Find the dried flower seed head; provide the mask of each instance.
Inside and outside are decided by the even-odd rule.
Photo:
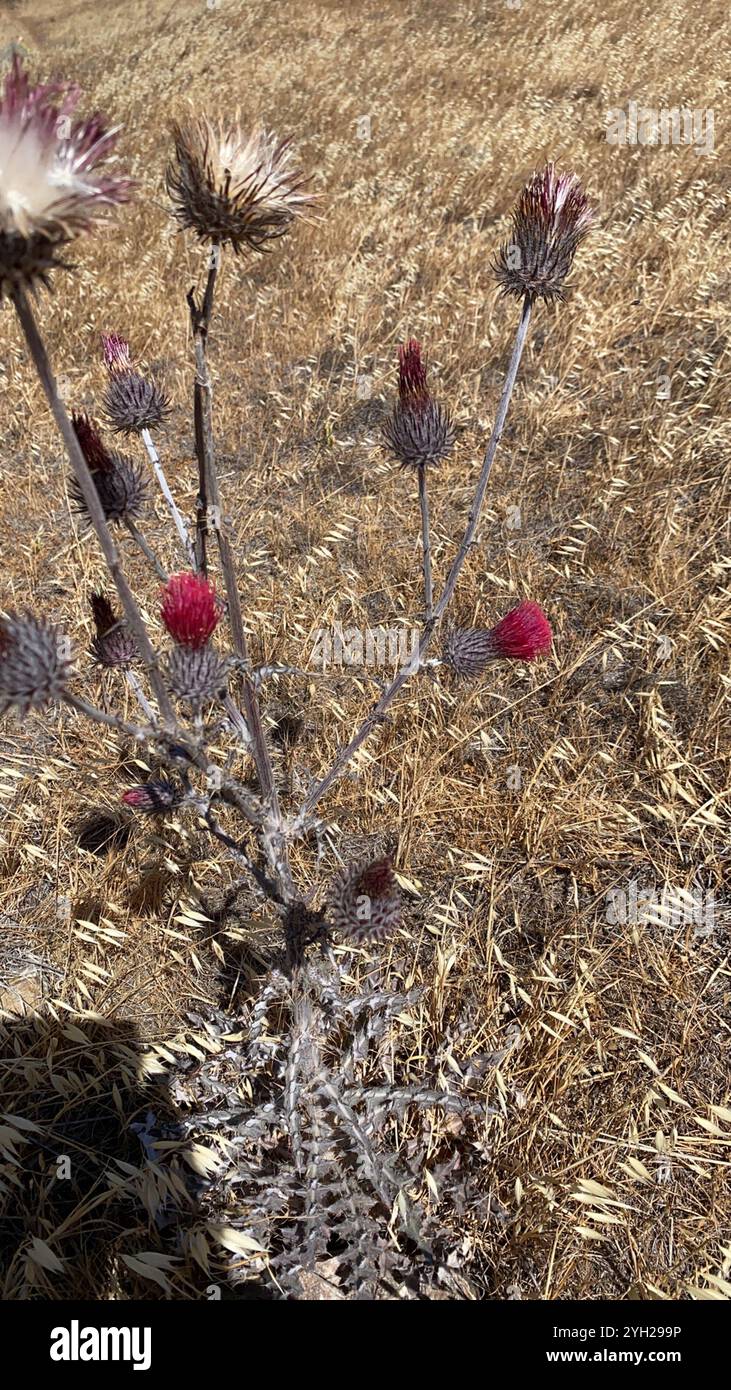
[[[11,613],[5,618],[0,618],[0,714],[12,707],[24,715],[30,708],[41,708],[59,700],[72,673],[69,640],[59,629],[29,612]]]
[[[129,346],[126,340],[115,334],[102,336],[105,361],[111,377],[105,397],[104,404],[106,418],[114,431],[128,434],[140,432],[145,429],[153,430],[163,423],[170,410],[169,400],[154,381],[146,378],[133,367]]]
[[[553,164],[549,164],[541,171],[535,173],[523,189],[512,215],[512,238],[501,247],[493,269],[504,293],[531,299],[561,300],[565,298],[564,282],[571,269],[577,248],[590,229],[594,215],[577,176],[572,173],[557,174]]]
[[[399,923],[401,911],[400,893],[393,872],[391,861],[387,856],[370,864],[344,871],[333,883],[329,896],[329,906],[332,923],[346,938],[356,943],[380,940]]]
[[[177,644],[196,650],[205,646],[215,630],[221,614],[221,607],[213,586],[205,576],[191,573],[180,573],[171,576],[162,592],[161,618],[167,630]]]
[[[420,345],[414,338],[399,348],[398,402],[383,428],[385,445],[403,467],[420,467],[441,462],[450,452],[454,444],[455,432],[448,412],[432,398],[428,388],[426,365],[422,358]]]
[[[468,679],[479,676],[492,661],[504,659],[528,662],[549,651],[552,644],[552,629],[546,616],[538,604],[526,600],[515,607],[492,629],[455,629],[446,637],[443,647],[443,658],[459,677]]]
[[[86,462],[92,472],[109,469],[110,464],[110,455],[101,438],[97,425],[85,412],[81,413],[73,412],[72,417],[72,424]]]
[[[0,298],[19,284],[33,288],[38,283],[48,284],[51,269],[65,265],[59,253],[73,238],[90,229],[98,216],[111,205],[127,201],[131,187],[130,180],[110,172],[117,131],[108,129],[99,113],[85,119],[72,116],[81,96],[78,87],[57,82],[32,86],[20,57],[16,53],[0,99]]]
[[[134,663],[138,656],[137,645],[124,620],[118,617],[105,595],[101,593],[93,593],[90,598],[96,633],[91,645],[91,654],[97,663],[107,668],[126,669]]]
[[[142,813],[162,815],[176,809],[183,802],[183,790],[167,779],[150,779],[144,784],[131,788],[122,795],[123,803]]]
[[[231,126],[200,117],[173,127],[175,154],[167,172],[167,186],[178,222],[194,231],[200,240],[216,244],[230,244],[236,254],[244,249],[265,250],[268,242],[286,232],[293,221],[318,199],[306,191],[303,173],[295,164],[289,141],[282,141],[259,125],[249,136],[244,133],[237,119]]]
[[[128,520],[133,521],[144,513],[147,503],[147,486],[142,468],[126,457],[116,452],[106,453],[105,464],[93,471],[92,476],[106,520],[111,523],[118,523]],[[74,510],[83,516],[89,516],[86,502],[76,476],[69,480],[69,490]]]
[[[220,656],[208,645],[195,648],[180,646],[175,647],[169,657],[167,665],[167,677],[169,690],[178,699],[187,703],[196,712],[225,692],[228,680],[229,662]]]

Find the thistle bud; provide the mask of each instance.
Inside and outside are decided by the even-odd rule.
[[[13,707],[24,716],[30,708],[41,708],[59,700],[72,673],[68,638],[56,627],[26,611],[22,614],[12,612],[5,618],[0,618],[0,714]]]
[[[104,359],[111,377],[104,400],[105,416],[115,432],[129,434],[153,429],[162,424],[170,409],[168,398],[153,381],[145,378],[133,367],[129,346],[126,340],[115,334],[102,336]]]
[[[549,164],[540,172],[536,172],[525,186],[513,211],[511,240],[502,246],[492,267],[504,294],[550,301],[565,299],[564,283],[571,268],[577,248],[590,229],[594,216],[577,176],[571,172],[557,175],[553,164]]]
[[[144,784],[131,788],[122,795],[122,802],[140,813],[162,815],[174,810],[183,802],[183,792],[178,786],[166,779],[150,779]]]
[[[91,652],[95,661],[106,668],[126,669],[132,665],[138,656],[137,645],[124,620],[120,619],[103,593],[93,593],[90,598],[96,633],[91,645]]]
[[[334,881],[328,898],[332,923],[346,938],[355,943],[380,940],[399,923],[401,911],[400,893],[394,876],[390,858],[386,857],[372,863],[345,871]]]
[[[205,576],[191,573],[179,573],[170,577],[162,593],[161,619],[167,630],[177,644],[196,650],[204,647],[212,635],[220,618],[221,608],[213,586]]]
[[[455,435],[449,413],[431,397],[428,387],[426,363],[422,360],[420,344],[413,338],[407,344],[399,348],[399,375],[398,379],[399,399],[391,415],[384,424],[383,433],[386,446],[403,467],[418,467],[437,464],[447,456],[453,447]]]

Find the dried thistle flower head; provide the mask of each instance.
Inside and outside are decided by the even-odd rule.
[[[209,645],[198,647],[176,646],[170,654],[167,664],[167,678],[169,690],[176,698],[189,704],[194,712],[199,712],[202,707],[214,700],[225,691],[228,682],[229,662],[220,656]]]
[[[336,878],[330,890],[329,905],[332,924],[348,939],[356,943],[380,940],[400,922],[401,901],[390,858],[385,857],[365,866],[359,866],[345,871]]]
[[[176,809],[183,801],[183,793],[181,788],[167,779],[149,779],[146,783],[131,788],[122,795],[122,802],[136,811],[151,814],[164,814]]]
[[[237,254],[245,248],[265,250],[269,241],[282,235],[317,199],[315,195],[306,191],[304,174],[296,167],[289,140],[281,141],[261,125],[247,136],[237,119],[230,125],[200,117],[173,126],[175,154],[167,172],[167,186],[177,220],[205,242],[230,245]]]
[[[110,466],[110,454],[103,442],[97,424],[84,412],[72,412],[72,424],[86,462],[90,471],[105,470]]]
[[[138,650],[134,637],[129,631],[126,622],[118,617],[109,601],[102,592],[91,593],[90,600],[96,633],[91,645],[91,653],[97,663],[107,668],[125,669],[131,666],[138,657]]]
[[[126,340],[115,334],[102,335],[104,358],[111,377],[104,400],[105,415],[112,428],[119,433],[138,433],[145,429],[152,430],[163,423],[170,410],[169,399],[153,380],[146,378],[133,367],[129,346]]]
[[[538,604],[527,600],[513,608],[493,629],[455,629],[446,637],[443,648],[444,660],[462,678],[478,677],[492,661],[503,659],[530,661],[550,650],[552,643],[552,629],[547,617]]]
[[[145,513],[148,497],[147,485],[142,468],[127,457],[116,452],[105,451],[105,461],[92,470],[92,477],[106,520],[111,523],[120,523],[128,520],[133,521]],[[74,511],[88,518],[87,504],[77,478],[73,475],[69,481],[69,491]],[[90,469],[92,463],[87,459]]]
[[[131,182],[110,171],[117,130],[108,130],[99,113],[85,119],[73,117],[81,93],[77,87],[57,82],[32,86],[19,54],[15,55],[0,101],[0,298],[18,285],[48,284],[51,269],[64,265],[59,252],[76,236],[90,229],[98,215],[108,207],[128,199]]]
[[[14,706],[23,716],[29,709],[43,707],[60,699],[71,674],[70,644],[67,637],[55,626],[29,612],[11,613],[5,618],[0,618],[0,714]]]
[[[386,446],[403,467],[420,467],[441,462],[450,452],[454,444],[455,432],[448,412],[432,398],[428,388],[426,362],[422,359],[420,345],[416,339],[410,339],[407,344],[399,347],[398,401],[391,415],[384,424],[383,433]]]
[[[572,173],[557,174],[553,164],[548,164],[542,171],[536,172],[524,187],[512,214],[512,238],[501,247],[493,268],[504,294],[550,301],[565,299],[564,283],[571,268],[577,248],[590,229],[594,216],[578,177]]]
[[[204,647],[214,632],[221,614],[221,607],[213,586],[204,575],[183,572],[171,576],[162,592],[161,618],[167,630],[176,643],[194,650]]]

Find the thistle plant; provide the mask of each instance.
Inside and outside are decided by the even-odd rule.
[[[224,518],[216,465],[214,400],[208,362],[216,284],[227,251],[241,258],[268,250],[318,203],[287,142],[262,129],[200,117],[174,127],[167,183],[174,217],[208,249],[204,294],[187,294],[194,348],[193,419],[199,483],[193,546],[151,438],[170,416],[165,393],[136,366],[128,342],[115,330],[102,338],[108,383],[102,409],[108,426],[131,442],[140,436],[173,520],[187,568],[168,577],[137,526],[150,500],[142,464],[104,444],[99,428],[85,413],[66,415],[31,304],[37,290],[67,269],[62,253],[74,237],[89,231],[100,214],[131,196],[130,182],[112,170],[115,135],[99,117],[63,121],[80,99],[75,87],[34,86],[16,59],[0,103],[0,292],[10,297],[71,464],[70,498],[99,544],[122,610],[101,590],[91,595],[93,661],[107,680],[125,679],[145,719],[138,724],[81,696],[67,641],[54,626],[27,613],[0,619],[0,709],[30,710],[62,700],[80,718],[102,723],[150,754],[161,771],[121,797],[130,814],[193,814],[282,925],[283,971],[265,998],[288,992],[289,1016],[278,1123],[289,1133],[295,1185],[308,1215],[319,1180],[311,1156],[331,1154],[334,1128],[348,1136],[357,1171],[365,1175],[376,1200],[389,1209],[403,1189],[400,1178],[375,1154],[361,1107],[377,1103],[337,1079],[323,1043],[338,1011],[330,945],[333,931],[350,947],[375,946],[392,936],[402,916],[397,878],[389,856],[345,866],[316,903],[317,886],[293,881],[289,847],[324,832],[318,807],[404,687],[424,669],[475,538],[536,301],[557,301],[592,216],[577,178],[549,167],[529,180],[513,215],[513,243],[499,251],[495,274],[504,291],[520,298],[521,308],[511,358],[461,541],[435,599],[426,475],[437,476],[456,444],[451,414],[430,392],[425,355],[414,337],[398,350],[398,399],[384,427],[383,444],[404,469],[417,473],[423,550],[424,618],[416,648],[301,804],[292,804],[291,781],[279,779],[260,709],[268,669],[251,666],[231,537]],[[490,625],[445,633],[441,663],[462,678],[478,679],[502,661],[531,661],[548,652],[553,638],[549,620],[536,603],[527,599]],[[111,528],[124,525],[163,585],[158,618],[172,644],[166,655],[157,653],[130,588]],[[256,783],[231,773],[236,753],[254,761]],[[375,1032],[381,1027],[385,1004],[375,997],[369,1006]],[[218,815],[222,809],[241,823],[236,835],[223,828]],[[223,733],[231,740],[227,757],[213,751]],[[415,1217],[403,1218],[413,1240],[420,1240]],[[293,670],[275,663],[269,672]],[[425,1104],[437,1103],[427,1088]]]

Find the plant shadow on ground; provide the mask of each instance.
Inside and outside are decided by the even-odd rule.
[[[5,1300],[112,1300],[177,1298],[194,1299],[264,1296],[252,1285],[232,1292],[223,1267],[217,1267],[207,1248],[198,1200],[201,1183],[185,1159],[191,1153],[164,1074],[148,1075],[150,1052],[144,1049],[135,1025],[125,1020],[58,1019],[41,1012],[21,1020],[0,1020],[0,1296]],[[189,1257],[194,1249],[207,1253],[197,1260]]]

